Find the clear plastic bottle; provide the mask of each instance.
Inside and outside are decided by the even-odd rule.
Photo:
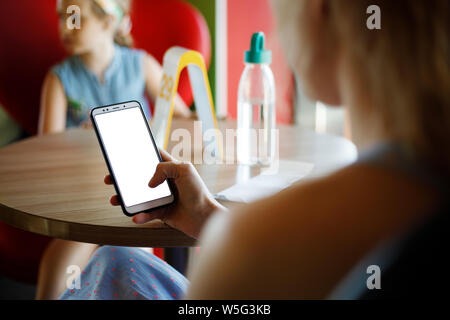
[[[275,132],[276,128],[275,99],[275,86],[273,73],[270,68],[271,58],[271,51],[264,50],[264,33],[260,32],[254,34],[251,41],[251,50],[245,52],[245,68],[241,77],[238,92],[238,109],[237,156],[239,164],[269,166],[274,159],[275,153]]]

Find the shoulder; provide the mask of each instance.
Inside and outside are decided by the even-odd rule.
[[[47,73],[44,79],[43,84],[43,91],[47,93],[51,93],[55,92],[56,89],[64,90],[64,88],[61,80],[57,73],[56,74],[53,69],[48,72]]]
[[[273,196],[240,208],[229,214],[212,219],[201,238],[205,252],[221,252],[216,262],[210,257],[204,257],[205,264],[203,274],[219,268],[225,278],[223,282],[217,283],[211,278],[212,286],[220,286],[227,294],[224,298],[236,298],[232,287],[240,283],[243,290],[239,292],[239,298],[262,298],[266,297],[289,298],[324,298],[333,287],[358,261],[381,241],[401,230],[413,216],[412,211],[424,205],[419,200],[423,191],[419,187],[411,186],[411,181],[385,171],[359,165],[353,165],[327,177],[299,184]],[[256,284],[263,282],[267,285],[262,289],[254,290]]]
[[[57,75],[58,75],[70,69],[73,69],[77,64],[77,58],[76,56],[72,56],[70,57],[69,57],[59,63],[55,65],[51,68],[51,71]]]
[[[310,265],[317,266],[317,272],[324,272],[318,266],[330,262],[325,260],[331,256],[319,256],[325,253],[324,247],[331,244],[326,241],[331,238],[339,238],[333,230],[341,230],[335,224],[337,213],[331,221],[326,215],[335,210],[345,202],[337,193],[345,193],[347,174],[345,170],[329,177],[308,182],[290,188],[271,197],[238,208],[227,214],[219,214],[211,218],[200,238],[203,245],[199,261],[199,267],[192,276],[191,298],[203,298],[217,292],[215,298],[222,299],[275,298],[317,298],[319,293],[311,288],[307,287],[307,278],[316,276],[310,271]],[[313,296],[301,296],[298,285],[304,287],[304,293],[311,293]],[[302,282],[298,278],[301,273],[301,263],[305,264]],[[223,281],[213,278],[216,273],[222,274]],[[241,289],[237,292],[231,287],[239,285]],[[265,282],[264,288],[257,284]],[[318,246],[323,248],[317,251]]]
[[[60,63],[52,67],[49,73],[55,75],[59,80],[62,85],[67,89],[72,87],[74,83],[74,77],[77,78],[82,74],[82,67],[80,64],[79,58],[76,56],[71,56],[66,59]]]
[[[360,164],[355,164],[326,177],[308,182],[303,182],[273,196],[255,203],[242,209],[243,212],[232,216],[233,225],[236,233],[254,233],[256,239],[259,239],[269,232],[279,235],[278,240],[292,242],[291,236],[295,236],[299,229],[306,225],[317,227],[317,234],[332,233],[337,234],[337,228],[345,235],[347,231],[352,231],[355,225],[359,226],[360,230],[372,230],[375,224],[381,225],[385,222],[386,228],[392,220],[392,213],[400,217],[400,211],[406,211],[419,207],[431,197],[430,190],[416,181],[399,173]],[[255,220],[265,221],[267,223],[251,224]],[[250,225],[252,228],[241,229],[242,225]]]
[[[142,79],[144,76],[146,68],[146,58],[147,54],[144,50],[125,47],[120,46],[116,46],[117,54],[119,59],[122,70],[125,70],[126,74],[128,74],[134,78],[137,79],[137,78]]]
[[[370,191],[366,186],[368,179],[366,170],[356,167],[349,167],[327,177],[299,183],[271,197],[256,202],[242,208],[236,214],[230,215],[230,224],[235,235],[252,235],[252,239],[259,241],[264,238],[264,234],[277,235],[271,238],[272,243],[293,242],[292,236],[298,232],[298,226],[303,226],[307,224],[318,226],[323,224],[324,228],[327,221],[336,227],[339,223],[336,219],[337,212],[342,216],[343,212],[350,217],[359,205]],[[264,221],[264,223],[253,224],[252,221]],[[322,227],[318,232],[325,231]]]

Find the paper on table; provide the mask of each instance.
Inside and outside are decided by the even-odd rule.
[[[215,199],[238,202],[252,202],[272,195],[290,186],[290,185],[308,175],[314,167],[312,163],[292,161],[280,160],[278,172],[271,174],[271,172],[265,173],[264,172],[244,182],[236,184],[229,188],[222,191],[215,195]]]

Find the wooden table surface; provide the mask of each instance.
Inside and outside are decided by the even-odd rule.
[[[60,134],[29,138],[0,150],[0,220],[24,230],[57,238],[108,245],[159,247],[195,246],[195,240],[176,230],[169,228],[160,221],[156,221],[143,225],[136,225],[117,208],[110,206],[109,199],[114,193],[114,187],[103,185],[103,179],[107,170],[95,133],[90,129],[72,129]],[[304,161],[314,163],[315,168],[311,176],[317,176],[350,163],[356,159],[356,147],[344,138],[307,131],[294,126],[280,126],[280,159]],[[238,181],[242,172],[237,165],[200,165],[195,166],[212,192],[216,193],[232,185]],[[185,120],[173,120],[172,129],[185,128],[193,133],[193,122]],[[235,122],[223,122],[219,124],[223,133],[226,128],[234,128]],[[179,142],[175,141],[169,144],[169,151]],[[252,176],[258,174],[258,168],[250,170]],[[201,152],[201,148],[193,148],[194,153]]]

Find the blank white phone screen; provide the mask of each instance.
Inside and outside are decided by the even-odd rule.
[[[171,194],[167,181],[155,188],[151,188],[147,185],[153,176],[159,161],[157,154],[143,116],[139,107],[135,107],[98,115],[95,116],[96,123],[113,171],[119,189],[125,206],[128,207],[154,200],[170,196]]]

